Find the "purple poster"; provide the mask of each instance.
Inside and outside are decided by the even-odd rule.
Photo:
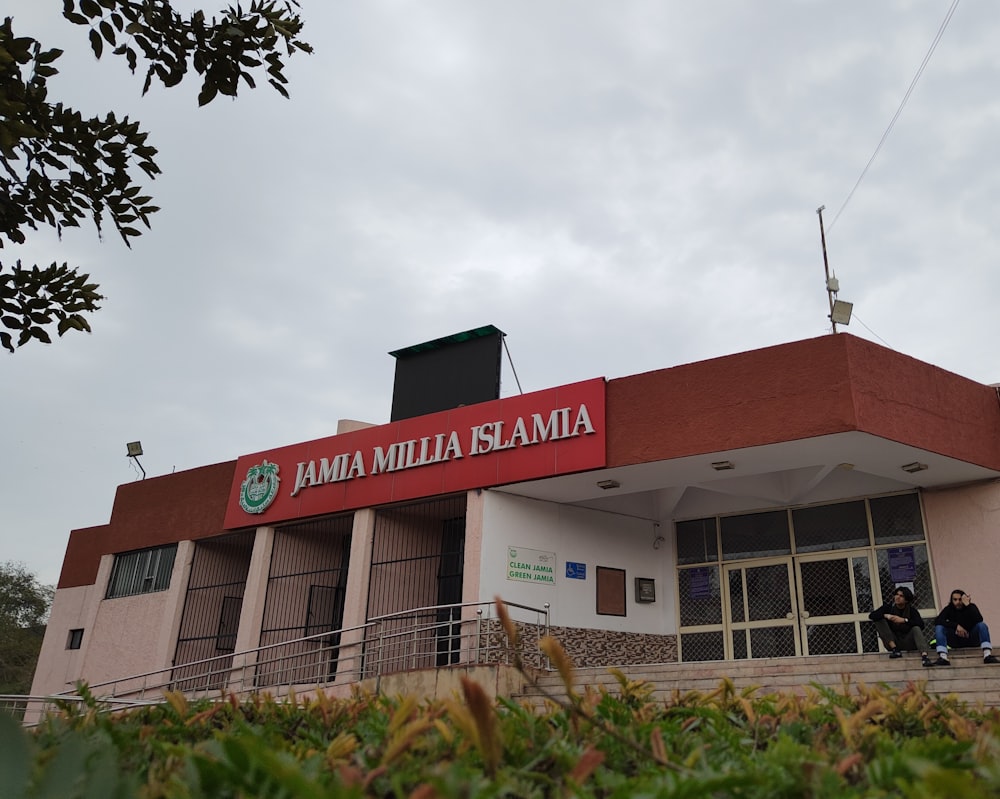
[[[700,567],[688,570],[690,575],[689,594],[691,599],[708,599],[713,597],[711,582],[711,569],[707,567]]]
[[[897,547],[888,549],[889,568],[891,581],[896,584],[909,582],[913,582],[915,578],[915,564],[914,547]]]

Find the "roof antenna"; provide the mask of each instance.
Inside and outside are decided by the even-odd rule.
[[[127,443],[127,457],[135,461],[142,473],[142,479],[146,479],[146,474],[144,469],[139,461],[138,457],[143,454],[141,442],[137,441]]]
[[[839,281],[835,276],[831,277],[829,267],[825,237],[825,233],[822,213],[825,208],[825,204],[817,209],[819,220],[826,283],[830,312],[828,317],[831,322],[832,332],[837,334],[837,324],[848,325],[851,319],[853,304],[836,298],[839,288]]]

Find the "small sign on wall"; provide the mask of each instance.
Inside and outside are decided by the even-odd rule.
[[[556,556],[554,552],[542,551],[520,547],[510,546],[508,549],[507,580],[549,584],[555,584],[555,576]]]
[[[655,580],[651,578],[641,578],[637,577],[635,580],[635,594],[636,602],[641,603],[651,603],[655,602]]]
[[[566,578],[570,579],[585,580],[587,568],[585,563],[567,561],[565,565],[565,574]]]

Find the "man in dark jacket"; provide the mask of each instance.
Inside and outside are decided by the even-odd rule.
[[[891,658],[902,658],[902,650],[920,651],[923,665],[927,666],[932,665],[928,655],[928,649],[923,630],[925,623],[913,603],[914,595],[907,586],[898,586],[891,597],[882,607],[876,609],[869,614],[869,618],[875,622],[876,629]]]
[[[960,589],[952,590],[949,604],[941,610],[935,621],[936,646],[938,657],[932,666],[949,666],[948,647],[959,648],[979,646],[982,650],[984,663],[993,664],[1000,662],[993,654],[989,630],[978,607],[971,602],[971,597]]]

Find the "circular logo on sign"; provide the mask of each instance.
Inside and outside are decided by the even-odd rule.
[[[251,514],[259,514],[266,510],[277,496],[280,480],[278,474],[279,468],[278,464],[270,463],[265,459],[261,464],[252,466],[248,470],[246,478],[241,484],[239,504],[244,511]]]

